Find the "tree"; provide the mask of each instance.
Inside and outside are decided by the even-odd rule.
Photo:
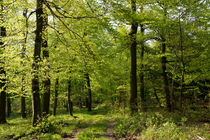
[[[144,61],[143,63],[144,59],[145,47],[144,41],[141,41],[141,49],[140,58],[141,62],[140,71],[139,77],[140,75],[140,91],[141,103],[141,107],[142,111],[146,111],[146,101],[145,94],[144,79],[144,63],[143,65]],[[144,25],[140,24],[141,30],[140,28],[141,32],[141,37],[143,37],[144,33]]]
[[[136,71],[137,67],[136,66],[136,48],[137,44],[136,40],[136,36],[138,25],[138,24],[135,20],[134,18],[136,13],[136,0],[131,0],[131,9],[132,13],[131,11],[133,17],[131,23],[131,30],[129,36],[130,34],[130,56],[131,61],[130,64],[131,62],[130,79],[130,88],[131,90],[130,95],[131,93],[130,98],[130,106],[131,114],[133,114],[138,111],[137,104],[137,86]]]
[[[88,94],[88,101],[87,99],[88,103],[87,101],[88,105],[88,111],[91,111],[92,109],[92,95],[90,83],[90,78],[88,73],[86,73],[85,76],[87,84]]]
[[[33,74],[32,83],[32,107],[33,115],[32,113],[33,121],[33,126],[37,125],[39,118],[40,120],[41,110],[40,98],[39,77],[39,65],[41,57],[40,56],[43,39],[43,35],[42,37],[43,31],[43,16],[44,18],[43,9],[43,0],[37,0],[36,15],[36,32],[35,43],[34,52],[32,68],[32,76]]]
[[[1,64],[0,69],[0,124],[2,123],[6,123],[6,72],[4,68],[4,64],[3,57],[4,49],[5,45],[4,47],[3,37],[6,37],[6,28],[3,26],[1,26],[0,29],[0,53],[1,57],[0,64]],[[3,23],[3,6],[2,4],[3,0],[0,0],[1,6],[0,12],[1,12],[0,16],[1,20],[0,22]]]
[[[58,94],[59,82],[59,78],[56,78],[55,87],[55,91],[54,89],[55,93],[54,100],[53,115],[55,116],[56,114],[57,104],[58,98]]]
[[[22,47],[22,62],[21,62],[23,67],[25,66],[24,59],[25,59],[26,47],[28,35],[28,28],[29,24],[28,21],[29,17],[27,17],[28,11],[26,8],[23,12],[23,14],[25,21],[25,26],[24,28],[25,30],[23,34],[24,34],[24,37]],[[24,70],[23,69],[22,79],[21,96],[21,112],[22,118],[26,118],[26,106],[25,91],[25,85],[24,87],[25,81],[25,76],[26,74]]]
[[[71,84],[71,76],[68,80],[68,105],[69,115],[72,116],[73,116],[73,104],[71,100],[71,87],[72,89]]]
[[[47,29],[48,23],[48,17],[46,12],[46,8],[45,11],[43,15],[43,30],[42,32],[43,36],[42,49],[43,57],[44,73],[45,76],[43,82],[44,86],[43,103],[43,109],[42,111],[44,115],[45,115],[49,114],[50,104],[50,86],[51,84],[49,72],[50,70],[49,57],[48,40],[48,33]]]

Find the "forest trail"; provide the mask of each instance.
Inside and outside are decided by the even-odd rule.
[[[103,139],[116,140],[117,140],[114,134],[114,129],[115,123],[114,119],[106,115],[104,115],[105,117],[109,119],[109,124],[108,122],[107,128],[105,133],[99,136]]]
[[[74,130],[72,131],[74,132],[67,134],[69,133],[64,134],[63,139],[61,140],[77,140],[77,137],[81,132],[86,130],[96,122],[94,121],[86,127],[84,128],[77,128]]]
[[[96,114],[92,115],[91,116],[95,119],[85,127],[81,128],[77,128],[72,131],[72,132],[68,134],[69,133],[64,134],[62,140],[74,140],[87,139],[91,139],[98,140],[96,139],[105,140],[117,140],[114,134],[114,129],[115,123],[114,119],[109,116],[105,115]]]

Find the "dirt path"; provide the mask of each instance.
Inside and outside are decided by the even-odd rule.
[[[88,127],[82,128],[78,128],[74,130],[72,131],[74,132],[67,134],[69,133],[64,134],[63,138],[61,139],[64,140],[76,140],[77,137],[81,132],[86,130],[96,122],[97,121],[94,121],[87,126]]]
[[[112,118],[105,115],[105,117],[109,119],[109,123],[105,133],[102,135],[101,134],[101,138],[103,138],[111,140],[117,140],[117,139],[114,134],[114,130],[115,122]]]
[[[95,134],[96,138],[100,138],[110,140],[117,140],[117,139],[114,135],[114,131],[115,121],[113,120],[114,119],[106,115],[104,115],[109,121],[107,125],[106,132],[105,130],[104,134]],[[87,127],[83,128],[78,128],[74,130],[72,131],[74,132],[67,134],[69,133],[64,134],[62,140],[76,140],[79,134],[86,130],[98,122],[97,121],[96,119],[95,121],[91,122]]]

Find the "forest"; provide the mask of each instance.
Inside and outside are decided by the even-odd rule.
[[[0,0],[0,126],[0,140],[104,140],[210,140],[210,37],[210,7],[210,0]]]

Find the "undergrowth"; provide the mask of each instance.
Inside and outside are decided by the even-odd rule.
[[[140,113],[133,116],[123,115],[116,115],[116,119],[115,134],[118,138],[127,137],[127,138],[134,137],[137,139],[154,140],[174,140],[181,139],[179,140],[192,139],[210,139],[210,135],[208,134],[210,126],[209,123],[194,123],[185,116],[179,113],[154,112],[147,112],[143,113]]]

